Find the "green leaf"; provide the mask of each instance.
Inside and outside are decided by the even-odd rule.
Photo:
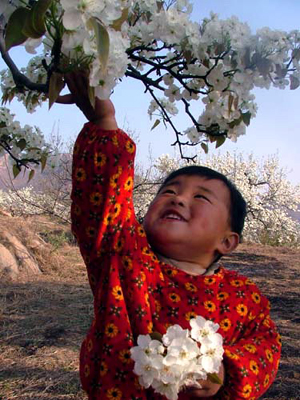
[[[41,157],[40,161],[41,163],[41,172],[43,172],[46,166],[47,160],[47,156],[46,154],[42,154]]]
[[[45,27],[45,16],[46,12],[51,4],[52,0],[40,0],[33,6],[32,13],[32,20],[33,26],[36,32],[40,33],[40,37],[41,36],[45,33],[46,28]]]
[[[16,178],[19,174],[21,171],[21,170],[15,163],[13,166],[13,177]]]
[[[213,383],[215,383],[221,385],[223,384],[223,382],[216,373],[208,373],[207,376],[208,380],[212,382]]]
[[[205,143],[201,143],[201,146],[205,153],[206,155],[208,152],[208,145]]]
[[[35,174],[35,170],[32,169],[29,174],[28,180],[27,183],[29,183],[33,178]]]
[[[111,26],[112,26],[113,29],[117,31],[120,31],[123,23],[128,19],[129,9],[127,8],[123,10],[122,13],[121,17],[114,21]]]
[[[27,18],[31,11],[23,7],[19,7],[12,13],[8,21],[6,29],[5,39],[5,43],[6,51],[9,51],[13,47],[19,45],[23,43],[27,40],[28,36],[23,33],[22,29]]]
[[[243,113],[241,114],[242,120],[246,126],[249,126],[250,124],[251,117],[251,113],[249,111],[245,113]]]
[[[162,337],[163,335],[161,333],[157,332],[154,332],[150,333],[150,336],[152,340],[156,340],[162,342]]]
[[[50,109],[57,99],[60,93],[64,86],[63,74],[55,72],[53,72],[50,78],[49,85],[49,94],[48,92],[49,100],[49,109]]]
[[[33,21],[32,18],[33,14],[33,10],[30,10],[23,24],[22,31],[23,34],[30,38],[36,39],[40,38],[43,34],[45,32],[40,33],[36,31],[33,25]]]
[[[20,139],[16,144],[18,148],[19,147],[21,151],[25,149],[27,143],[25,139],[24,138]]]
[[[161,120],[157,119],[156,120],[153,125],[151,129],[152,130],[153,130],[160,124]]]
[[[216,141],[216,148],[217,148],[223,145],[226,139],[226,137],[224,136],[219,136]]]
[[[108,32],[106,28],[101,22],[100,20],[94,17],[92,17],[89,21],[91,24],[94,30],[96,39],[97,47],[98,54],[100,62],[104,70],[106,69],[108,60],[109,54],[110,41]]]

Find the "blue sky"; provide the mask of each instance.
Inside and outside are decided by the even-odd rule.
[[[240,138],[237,143],[226,142],[221,148],[221,152],[225,151],[251,153],[259,157],[264,157],[270,154],[278,153],[281,165],[290,171],[288,177],[294,184],[300,184],[299,152],[300,146],[300,89],[294,91],[286,90],[273,89],[269,90],[256,90],[255,94],[259,109],[257,116],[251,123],[246,135]],[[165,153],[174,154],[174,148],[169,145],[175,140],[171,130],[166,131],[161,125],[151,132],[152,123],[147,114],[149,102],[149,97],[143,94],[143,87],[141,83],[130,80],[124,80],[116,89],[112,97],[116,107],[119,127],[127,126],[139,136],[138,153],[138,159],[144,165],[148,164],[149,147],[153,158]],[[198,21],[209,15],[210,11],[218,13],[221,18],[227,18],[235,14],[241,21],[248,23],[253,31],[265,26],[275,29],[286,30],[299,29],[300,5],[300,0],[253,0],[249,2],[234,0],[194,0],[193,18]],[[10,107],[22,125],[26,123],[39,126],[47,137],[52,130],[58,130],[65,140],[76,136],[85,120],[75,106],[54,105],[49,112],[46,105],[39,109],[33,114],[28,114],[23,106],[14,101]],[[11,51],[11,56],[19,63],[25,62],[26,56],[21,48],[16,48]],[[180,129],[185,129],[187,122],[182,114],[178,119],[178,125]],[[0,58],[0,69],[5,68],[4,62]],[[216,150],[211,146],[210,151],[212,155]]]

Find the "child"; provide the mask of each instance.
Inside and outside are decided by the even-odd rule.
[[[67,77],[67,82],[72,94],[64,102],[75,101],[90,121],[84,127],[77,139],[74,150],[72,205],[72,229],[78,241],[88,272],[89,280],[94,297],[94,320],[81,348],[80,371],[83,388],[88,394],[90,400],[135,399],[164,399],[150,389],[144,390],[138,383],[138,378],[133,372],[133,363],[130,357],[130,348],[136,344],[137,336],[155,331],[163,334],[170,325],[178,324],[189,329],[189,320],[198,315],[218,323],[224,340],[224,360],[218,376],[225,380],[222,386],[207,381],[201,382],[202,389],[190,388],[179,394],[179,399],[211,398],[216,399],[257,399],[265,392],[275,378],[280,356],[280,338],[269,315],[269,303],[252,281],[215,264],[220,257],[231,252],[238,245],[245,214],[245,203],[238,191],[223,175],[206,168],[188,167],[171,174],[163,184],[147,213],[143,227],[136,221],[132,201],[133,173],[135,146],[131,139],[117,126],[111,101],[96,101],[95,109],[91,108],[87,99],[84,80],[80,83],[77,76],[77,81]]]

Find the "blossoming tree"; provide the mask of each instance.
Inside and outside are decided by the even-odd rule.
[[[9,69],[1,73],[1,86],[4,102],[10,101],[15,97],[22,101],[30,113],[36,106],[47,100],[50,106],[55,102],[64,86],[64,77],[68,72],[80,69],[88,70],[91,104],[96,96],[103,99],[109,97],[114,87],[124,76],[141,81],[152,98],[149,108],[149,116],[157,116],[153,124],[155,128],[161,121],[172,126],[180,153],[184,155],[184,146],[201,145],[206,152],[208,142],[215,142],[218,148],[228,138],[234,140],[245,132],[246,127],[255,116],[257,108],[252,90],[256,87],[268,88],[273,87],[296,89],[300,84],[300,32],[295,30],[290,32],[275,31],[265,28],[252,34],[248,25],[233,17],[222,21],[213,13],[201,23],[191,21],[192,4],[186,0],[5,0],[0,5],[1,24],[0,31],[0,48],[2,56]],[[23,129],[14,129],[6,110],[2,110],[1,129],[5,129],[5,134],[0,136],[0,147],[11,155],[15,166],[15,175],[25,165],[31,165],[35,162],[44,164],[49,149],[38,132],[38,144],[32,144],[32,137]],[[23,44],[29,53],[35,54],[25,69],[19,70],[9,55],[10,48]],[[178,130],[172,117],[178,113],[178,107],[182,107],[192,125],[183,132]],[[196,101],[199,106],[197,112],[192,111],[191,104]]]

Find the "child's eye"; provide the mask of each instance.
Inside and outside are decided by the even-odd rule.
[[[202,198],[207,201],[210,202],[210,200],[205,196],[201,194],[198,194],[193,197],[198,198]]]
[[[167,189],[163,191],[163,193],[174,194],[175,194],[175,191],[171,189]]]

